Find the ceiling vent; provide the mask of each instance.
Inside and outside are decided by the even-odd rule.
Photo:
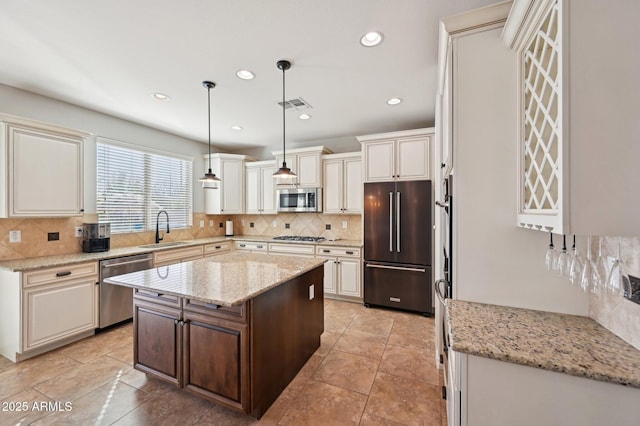
[[[301,111],[309,109],[313,107],[302,98],[300,97],[281,102],[278,102],[279,107],[282,107],[284,103],[285,110],[294,109],[298,111]]]

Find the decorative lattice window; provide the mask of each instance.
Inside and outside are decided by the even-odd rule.
[[[523,162],[523,203],[522,208],[524,212],[543,212],[551,213],[559,210],[560,165],[561,155],[560,72],[559,8],[557,0],[548,11],[539,28],[532,38],[524,53],[524,70],[523,89],[524,93]]]

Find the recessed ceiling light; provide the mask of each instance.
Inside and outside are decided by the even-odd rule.
[[[256,75],[252,72],[248,70],[240,70],[236,72],[237,77],[244,80],[250,80],[254,78],[255,76]]]
[[[158,100],[165,101],[170,99],[168,95],[161,93],[157,92],[152,94],[153,97]]]
[[[235,125],[231,127],[232,130],[239,131],[243,130],[243,128],[241,126]]]
[[[387,99],[387,104],[390,105],[397,105],[401,103],[402,101],[402,99],[400,98],[395,98],[395,97],[388,100]]]
[[[307,114],[304,113],[299,115],[299,119],[303,120],[307,120],[311,118],[312,117],[308,114]]]
[[[372,47],[377,45],[381,43],[383,39],[383,34],[379,32],[375,31],[371,32],[369,32],[362,36],[360,40],[360,42],[363,46],[368,47]]]

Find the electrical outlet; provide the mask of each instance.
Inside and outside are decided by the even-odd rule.
[[[290,224],[288,223],[285,224],[285,229],[290,229]]]
[[[309,288],[309,300],[313,300],[314,298],[314,285],[310,285]]]
[[[331,230],[331,224],[326,224],[325,227],[326,230]]]
[[[199,224],[202,229],[205,225],[205,224],[204,220],[200,220]]]
[[[49,232],[48,235],[48,241],[59,241],[59,232]]]
[[[214,227],[214,222],[213,220],[209,220],[209,227]]]
[[[272,225],[274,228],[277,227],[277,222],[275,219],[272,223]]]
[[[346,221],[342,221],[342,227],[343,229],[347,229],[348,227],[348,222]]]
[[[9,231],[9,241],[10,243],[14,243],[21,242],[21,231],[19,230],[11,230],[13,231]]]
[[[75,229],[75,237],[83,237],[83,227],[81,226],[76,226]]]

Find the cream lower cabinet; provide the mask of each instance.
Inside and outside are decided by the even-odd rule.
[[[638,424],[637,412],[626,408],[635,407],[640,399],[640,389],[578,377],[556,372],[450,351],[453,355],[453,368],[458,370],[451,375],[458,395],[450,395],[454,401],[447,401],[449,426],[467,425],[478,426],[509,425],[529,426],[548,425],[564,425],[568,426],[601,425],[634,426]]]
[[[247,251],[251,253],[268,253],[268,243],[264,243],[245,241],[235,241],[235,250],[242,250]]]
[[[79,264],[21,272],[0,271],[0,354],[14,362],[23,360],[93,334],[98,324],[98,262],[88,262]]]
[[[233,249],[233,241],[221,241],[223,242],[213,243],[207,244],[203,246],[204,257],[210,257],[227,252]]]
[[[154,267],[163,266],[171,264],[195,260],[202,258],[204,253],[203,245],[196,246],[173,249],[158,251],[153,253],[153,263]]]
[[[332,298],[350,300],[356,299],[361,300],[363,295],[362,288],[361,272],[362,264],[360,256],[360,249],[344,247],[326,246],[316,246],[316,256],[319,258],[324,258],[328,260],[324,265],[324,291],[328,298]]]
[[[0,115],[0,165],[3,170],[0,174],[0,217],[60,217],[81,216],[84,210],[83,167],[83,143],[90,134],[15,117]]]

